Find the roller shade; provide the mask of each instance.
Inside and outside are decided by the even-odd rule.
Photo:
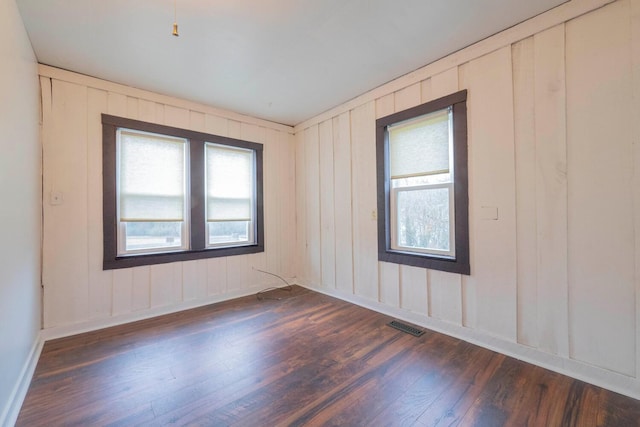
[[[449,171],[449,109],[444,109],[412,120],[388,127],[389,139],[390,174],[392,179],[431,174],[445,173]]]
[[[185,199],[186,140],[179,138],[175,138],[120,129],[118,133],[119,143],[119,200],[120,220],[127,222],[184,221]]]
[[[253,186],[254,178],[254,151],[207,143],[206,148],[206,171],[207,221],[248,221],[252,219],[253,199],[254,190]]]

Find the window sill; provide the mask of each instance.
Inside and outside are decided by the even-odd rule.
[[[467,275],[470,275],[470,264],[467,260],[455,259],[417,253],[412,253],[400,251],[386,250],[378,252],[378,259],[385,262],[406,265]]]
[[[264,252],[264,246],[255,244],[253,245],[239,246],[211,249],[182,251],[176,252],[167,252],[148,254],[117,256],[114,258],[103,260],[103,270],[109,270],[167,263],[187,261],[229,256],[251,254]]]

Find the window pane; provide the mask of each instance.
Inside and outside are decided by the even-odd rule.
[[[120,221],[147,221],[151,220],[180,221],[184,220],[185,200],[185,163],[186,141],[182,139],[125,130],[119,130],[120,150],[119,181]]]
[[[426,175],[445,172],[449,172],[449,110],[445,109],[418,118],[413,120],[389,127],[389,161],[391,178],[395,178],[419,175]]]
[[[132,251],[147,249],[151,249],[178,248],[182,246],[182,222],[130,222],[125,224],[125,250]]]
[[[427,250],[450,251],[450,214],[449,210],[450,194],[450,188],[431,188],[397,192],[397,241],[399,247],[413,248]]]
[[[249,229],[250,221],[226,221],[222,222],[208,222],[208,245],[218,245],[228,243],[234,243],[241,242],[245,243],[249,241]]]
[[[254,152],[250,150],[206,144],[206,167],[207,221],[252,220],[252,212],[254,188]]]

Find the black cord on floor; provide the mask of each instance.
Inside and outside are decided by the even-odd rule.
[[[271,287],[261,290],[255,295],[258,300],[282,300],[282,297],[268,297],[263,294],[273,291],[278,290],[289,292],[293,291],[292,285],[286,280],[279,275],[252,267],[254,270],[276,277],[287,285],[283,287]]]

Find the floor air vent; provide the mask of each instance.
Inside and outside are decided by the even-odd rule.
[[[420,335],[424,334],[424,330],[417,329],[417,328],[402,322],[396,321],[394,320],[387,324],[391,327],[412,335],[417,337],[418,336],[422,336]]]

